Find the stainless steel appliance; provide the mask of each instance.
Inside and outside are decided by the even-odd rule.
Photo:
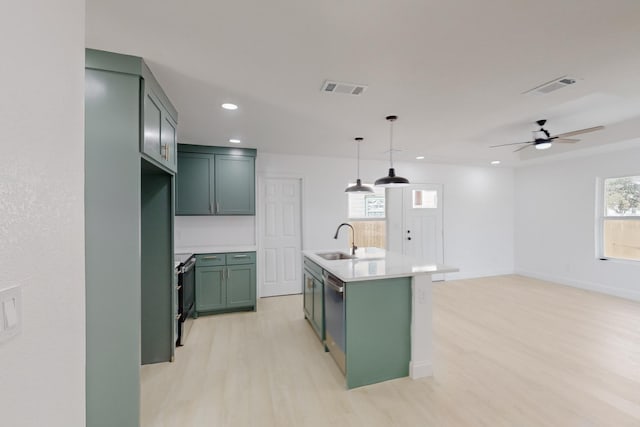
[[[178,266],[178,297],[177,336],[176,345],[180,346],[184,345],[187,336],[192,324],[195,307],[195,268],[196,260],[195,256],[192,256]]]
[[[325,330],[326,338],[325,343],[330,353],[338,365],[342,372],[346,374],[346,360],[345,353],[346,349],[345,328],[345,283],[335,276],[325,271],[323,275],[324,281],[325,311]]]

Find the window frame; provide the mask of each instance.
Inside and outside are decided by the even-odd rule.
[[[636,259],[609,257],[605,255],[605,240],[604,236],[605,228],[605,221],[640,221],[640,215],[612,216],[607,215],[606,208],[606,180],[615,179],[640,176],[640,172],[637,173],[602,177],[597,178],[596,207],[596,258],[602,261],[611,261],[623,263],[640,264],[640,259]]]
[[[375,195],[383,197],[384,203],[384,207],[383,216],[373,217],[351,217],[350,206],[350,202],[349,198],[357,195],[347,193],[347,221],[386,221],[387,217],[387,195],[384,189],[382,194],[372,193]],[[358,195],[367,198],[365,197],[372,194],[359,194]],[[363,185],[373,186],[373,184],[369,184],[363,183]],[[356,185],[354,183],[349,183],[348,186]]]

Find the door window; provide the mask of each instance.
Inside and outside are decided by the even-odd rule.
[[[438,209],[438,197],[437,199],[438,192],[433,190],[412,190],[412,207],[415,209]]]

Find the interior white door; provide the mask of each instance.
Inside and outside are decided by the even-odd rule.
[[[260,180],[261,211],[259,229],[262,254],[262,263],[261,297],[301,293],[302,289],[301,269],[301,180],[294,178],[271,178],[265,177]]]
[[[428,263],[443,263],[443,221],[442,186],[438,184],[422,184],[411,186],[403,189],[403,254],[422,260]],[[431,280],[443,280],[444,275],[434,275]]]

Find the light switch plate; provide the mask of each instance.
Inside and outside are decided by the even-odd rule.
[[[21,329],[22,319],[21,320],[22,314],[21,286],[13,286],[8,288],[0,290],[0,343],[4,342],[19,334]]]

